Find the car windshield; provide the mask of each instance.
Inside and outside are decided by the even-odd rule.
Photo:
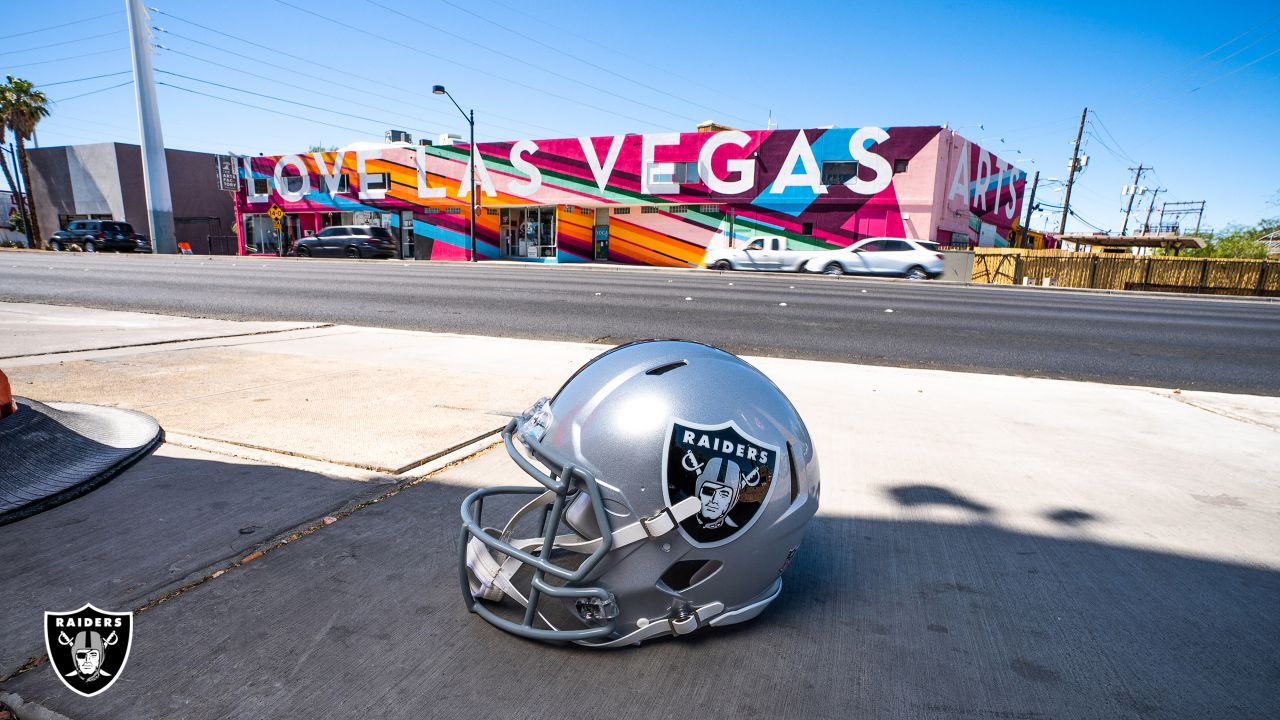
[[[116,232],[126,234],[133,234],[133,229],[130,224],[121,222],[102,222],[102,230],[108,232]]]

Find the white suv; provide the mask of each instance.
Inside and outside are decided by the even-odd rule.
[[[943,272],[944,255],[938,251],[938,245],[933,242],[900,238],[880,238],[865,239],[845,248],[817,253],[808,259],[804,266],[805,271],[832,275],[853,274],[884,275],[900,276],[912,279],[927,279],[939,277]]]

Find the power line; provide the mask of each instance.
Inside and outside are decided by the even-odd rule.
[[[1131,162],[1136,162],[1124,151],[1119,142],[1102,120],[1095,110],[1090,110],[1093,119],[1114,144],[1119,154],[1125,159]]]
[[[52,102],[63,102],[96,94],[129,85],[130,85],[134,82],[131,80],[122,83],[68,97],[55,100]]]
[[[122,9],[114,11],[77,20],[36,29],[3,36],[0,36],[0,40],[26,36],[90,21],[123,13]]]
[[[577,61],[647,89],[693,106],[704,108],[718,114],[722,113],[725,117],[751,123],[751,120],[720,111],[716,108],[696,101],[687,99],[630,77],[601,65],[568,52],[557,46],[544,42],[533,36],[507,26],[448,0],[442,0],[443,3],[534,43]],[[366,0],[366,2],[385,7],[374,0]]]
[[[76,83],[91,80],[128,74],[132,74],[131,70],[117,72],[80,78],[49,83],[40,83],[38,87],[43,88],[66,84]]]
[[[1280,16],[1280,11],[1269,17],[1247,28],[1247,29],[1206,53],[1203,54],[1183,65],[1167,73],[1161,75],[1156,79],[1161,80],[1176,74],[1181,74],[1183,70],[1189,69],[1215,54],[1219,51],[1229,46],[1258,29],[1267,25]]]
[[[544,18],[527,12],[515,6],[507,4],[498,0],[490,0],[491,3],[499,6],[510,12],[523,16],[560,32],[611,52],[618,52],[618,47],[605,44],[594,38],[565,26],[549,22]],[[703,80],[660,67],[633,55],[629,59],[634,62],[646,66],[663,74],[714,91],[722,96],[744,105],[748,105],[759,110],[765,108],[755,104],[756,100],[748,100],[725,92],[723,88],[707,84]]]
[[[89,119],[59,111],[41,123],[41,129],[47,125],[54,126],[71,121],[76,125],[96,126],[91,128],[78,127],[79,130],[88,130],[102,134],[110,134],[115,133],[132,135],[138,132],[137,126],[127,126],[102,122],[98,119]],[[177,134],[166,131],[164,135],[166,140],[173,138],[212,147],[222,145],[224,150],[231,145],[223,142],[212,142],[208,136],[196,137]]]
[[[696,118],[675,113],[668,109],[633,98],[581,80],[498,49],[491,47],[427,22],[409,14],[382,4],[374,0],[365,0],[366,2],[396,14],[404,18],[420,24],[439,33],[451,36],[487,51],[514,61],[523,63],[526,67],[541,71],[592,90],[653,110],[692,122],[697,122]]]
[[[156,69],[156,72],[167,75],[216,87],[272,100],[305,108],[388,126],[395,125],[382,120],[340,111],[287,99],[272,95],[248,90],[241,88],[168,71]],[[428,135],[437,134],[433,131],[410,127],[410,130]]]
[[[312,92],[320,92],[315,90],[299,86],[295,83],[256,73],[181,51],[165,45],[156,44],[156,47],[166,52],[185,57],[203,63],[274,83],[287,85]],[[399,98],[372,92],[363,88],[359,88],[363,94],[388,100],[401,105],[420,108],[427,112],[452,118],[452,115],[443,112],[436,109],[410,103],[405,103]],[[291,73],[319,80],[325,82],[332,83],[332,79],[299,71],[290,70]],[[487,126],[510,130],[518,134],[523,133],[523,131],[488,122]],[[175,33],[164,31],[168,34],[199,44],[205,44],[195,40],[191,40]],[[416,120],[413,116],[404,113],[392,112],[391,114]],[[241,55],[237,55],[245,59],[254,59]]]
[[[107,50],[57,58],[41,61],[8,66],[8,69],[40,65],[100,55],[127,50],[129,48],[123,47],[118,47]]]
[[[157,81],[156,84],[193,94],[210,98],[233,104],[251,108],[277,115],[345,130],[359,134],[364,134],[368,131],[326,122],[312,118],[294,115],[280,111],[211,94],[161,81]]]
[[[1097,225],[1089,221],[1083,217],[1073,209],[1069,209],[1068,213],[1075,218],[1096,231],[1109,234],[1110,230],[1105,230]]]
[[[37,46],[15,50],[8,50],[0,53],[0,55],[7,55],[46,49],[48,48],[77,43],[117,34],[124,32],[123,28],[107,32],[53,43],[47,43]]]
[[[348,23],[282,0],[273,0],[279,4],[292,8],[300,12],[325,20],[339,27],[356,31],[374,38],[380,42],[392,44],[403,48],[420,55],[461,67],[508,84],[527,89],[530,85],[499,74],[461,63],[450,58],[425,51],[417,47],[352,25]],[[559,94],[549,90],[534,88],[541,94],[622,118],[644,124],[655,124],[650,121],[591,104],[572,97]],[[658,126],[664,129],[674,129],[666,126]]]
[[[1213,67],[1221,64],[1257,45],[1266,39],[1280,32],[1280,26],[1270,32],[1263,35],[1257,38],[1252,42],[1217,60],[1195,71],[1197,73],[1208,70]]]
[[[216,29],[156,8],[150,8],[152,12],[164,15],[178,21],[235,41],[304,62],[309,65],[340,73],[372,84],[403,92],[403,87],[358,74],[344,68],[326,64],[286,52],[277,47],[272,47]],[[240,52],[185,36],[163,28],[153,27],[154,30],[243,59],[263,61]],[[486,111],[486,116],[506,120],[526,127],[539,129],[558,134],[557,130],[519,119]],[[433,113],[447,116],[448,114],[433,108],[406,102],[402,99],[380,96],[412,107],[416,107]],[[332,79],[296,70],[288,71],[318,80],[332,84]],[[519,134],[524,132],[500,125],[485,123],[490,126],[511,130]],[[188,55],[188,57],[210,63],[211,61]]]
[[[1280,48],[1276,48],[1270,52],[1250,62],[1202,83],[1188,92],[1192,93],[1196,92],[1204,87],[1213,83],[1242,71],[1268,58],[1280,53]]]

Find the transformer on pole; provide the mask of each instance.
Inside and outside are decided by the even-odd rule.
[[[177,250],[172,203],[164,144],[162,136],[151,57],[149,17],[141,0],[125,0],[129,29],[134,86],[139,121],[143,177],[153,253],[175,254]]]

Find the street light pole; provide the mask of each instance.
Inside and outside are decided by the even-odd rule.
[[[470,224],[470,262],[477,262],[475,230],[477,213],[475,148],[475,131],[474,110],[465,112],[443,85],[434,85],[432,89],[433,94],[446,95],[469,123],[470,131],[469,160],[468,164],[469,170],[468,174],[470,187],[468,189],[471,211]]]
[[[477,216],[477,194],[476,189],[477,185],[475,157],[475,136],[474,109],[467,114],[470,127],[469,164],[470,168],[469,177],[469,195],[471,211],[470,228],[470,262],[477,262],[475,233]]]

